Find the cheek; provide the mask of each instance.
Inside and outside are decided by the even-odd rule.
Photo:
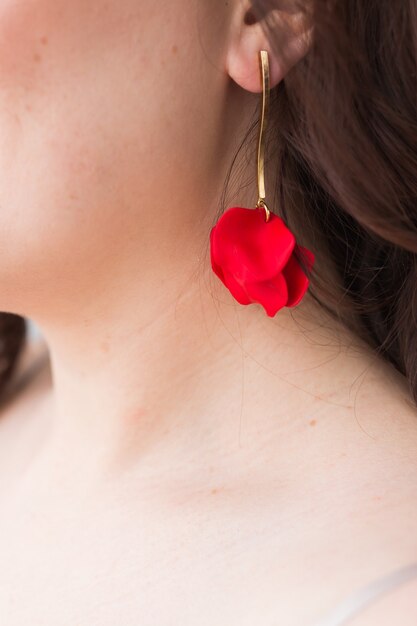
[[[33,276],[37,277],[37,287],[47,293],[52,285],[80,286],[80,280],[97,280],[98,273],[107,274],[121,254],[137,254],[148,245],[155,230],[155,219],[150,205],[165,217],[158,224],[172,239],[172,232],[184,224],[178,222],[178,214],[190,211],[190,223],[198,223],[197,210],[205,211],[201,190],[213,161],[213,153],[207,141],[216,112],[212,102],[221,103],[222,76],[215,64],[205,63],[205,51],[200,44],[193,7],[196,0],[185,0],[156,3],[152,0],[18,0],[5,3],[0,0],[0,221],[0,284],[5,306],[11,306],[12,294],[33,293]],[[193,200],[190,180],[194,181],[201,207]],[[212,97],[201,100],[201,93],[209,93]],[[182,200],[189,197],[188,210]]]
[[[72,274],[77,277],[85,267],[101,257],[107,244],[111,241],[112,165],[107,127],[112,128],[110,116],[111,95],[105,85],[113,85],[109,56],[101,58],[100,51],[106,47],[106,40],[110,35],[109,16],[102,12],[102,21],[93,18],[99,3],[93,1],[23,0],[5,2],[0,0],[0,261],[1,307],[13,306],[16,295],[33,292],[35,275],[39,289],[43,283],[46,288]],[[74,23],[78,7],[79,24]]]
[[[49,0],[2,0],[0,4],[0,88],[3,92],[16,94],[18,90],[20,96],[36,86],[40,65],[47,52],[51,34],[55,32],[56,10],[51,10],[54,3]],[[57,0],[57,5],[61,4],[60,0]]]

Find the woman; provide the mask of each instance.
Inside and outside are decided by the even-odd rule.
[[[411,626],[416,624],[417,419],[416,288],[417,219],[416,2],[379,0],[315,0],[311,3],[184,0],[6,0],[0,10],[1,162],[1,307],[3,318],[3,393],[19,379],[26,318],[34,321],[44,338],[51,363],[4,404],[0,424],[1,511],[0,518],[0,622],[6,626],[295,625]],[[298,242],[316,255],[308,290],[297,307],[283,306],[269,317],[259,302],[241,305],[215,274],[210,262],[209,234],[228,206],[254,207],[256,200],[256,143],[261,93],[258,52],[268,50],[271,92],[266,144],[266,196],[269,209],[284,220]]]

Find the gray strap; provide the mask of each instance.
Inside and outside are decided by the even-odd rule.
[[[327,617],[316,622],[313,626],[344,626],[359,613],[366,608],[376,600],[384,593],[408,581],[417,576],[417,563],[413,563],[409,565],[391,572],[387,575],[376,580],[364,587],[351,594],[347,599],[339,604]]]

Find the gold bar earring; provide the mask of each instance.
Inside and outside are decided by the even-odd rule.
[[[315,255],[308,249],[298,245],[294,235],[281,218],[268,209],[265,200],[265,132],[268,115],[270,92],[270,85],[268,51],[260,49],[259,58],[262,81],[262,106],[258,142],[257,163],[258,200],[255,209],[237,206],[229,208],[219,219],[210,231],[210,249],[212,269],[240,304],[260,303],[269,317],[273,317],[282,307],[294,307],[301,301],[309,285],[309,278],[300,266],[297,256],[302,253],[309,273],[313,266]]]
[[[259,60],[262,83],[262,99],[261,116],[259,130],[257,158],[258,201],[255,207],[263,207],[266,215],[266,221],[268,221],[270,216],[270,212],[265,201],[265,134],[268,118],[269,111],[270,89],[269,66],[268,52],[265,50],[260,50],[259,55]]]

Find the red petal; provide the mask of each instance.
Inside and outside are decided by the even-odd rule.
[[[252,301],[248,295],[243,285],[239,284],[232,275],[226,273],[225,277],[223,281],[226,286],[237,301],[241,304],[250,304]]]
[[[315,261],[315,256],[313,252],[306,248],[297,244],[296,248],[300,251],[309,272],[311,271]]]
[[[216,261],[214,251],[215,246],[214,243],[214,229],[212,229],[210,233],[210,249],[211,265],[213,270],[218,277],[224,282],[224,274],[222,268],[218,264]]]
[[[275,276],[283,269],[291,255],[295,245],[295,237],[278,216],[271,212],[269,221],[265,222],[265,212],[262,208],[252,209],[237,207],[232,207],[225,212],[212,230],[213,236],[211,237],[212,253],[216,263],[240,282],[252,282],[256,280],[264,281]]]
[[[287,303],[288,293],[285,278],[279,273],[273,280],[251,283],[247,284],[246,287],[247,292],[252,301],[260,303],[264,308],[268,316],[272,317]]]
[[[288,301],[286,306],[292,307],[298,304],[304,296],[309,284],[309,280],[303,271],[299,263],[293,254],[282,272],[286,280],[288,291]],[[314,254],[306,248],[299,246],[308,267],[310,271],[314,262]]]

